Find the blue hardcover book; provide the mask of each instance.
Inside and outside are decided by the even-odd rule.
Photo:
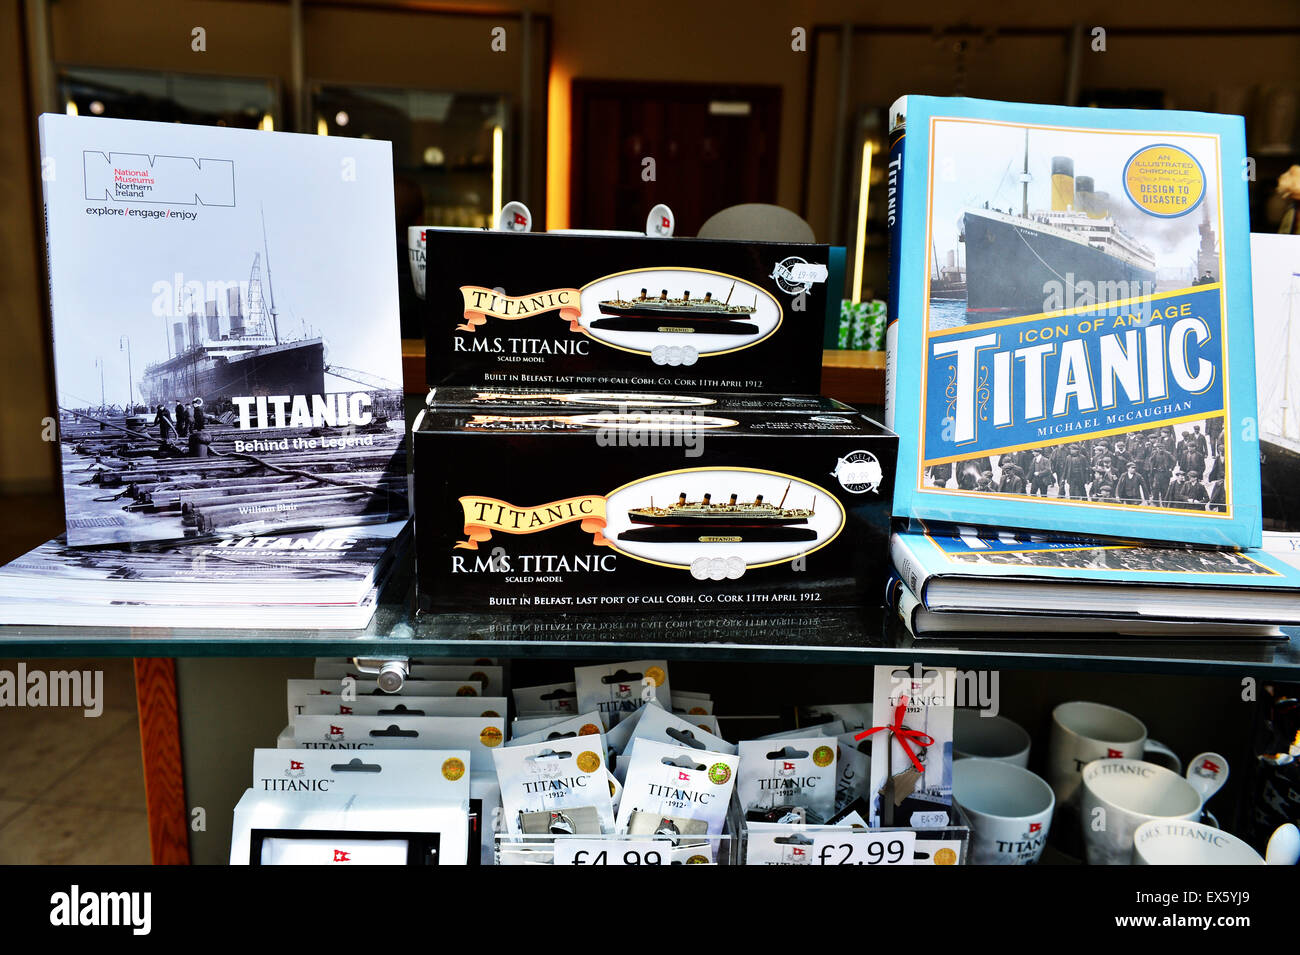
[[[895,533],[891,539],[891,558],[903,584],[927,611],[938,613],[1020,615],[1175,621],[1224,624],[1291,624],[1300,622],[1300,572],[1286,555],[1262,551],[1159,546],[1113,540],[1093,540],[972,528],[935,526]]]
[[[908,95],[892,105],[889,174],[891,270],[887,424],[900,435],[895,515],[989,525],[1241,547],[1261,544],[1261,518],[1243,118],[1186,112],[1085,109]]]

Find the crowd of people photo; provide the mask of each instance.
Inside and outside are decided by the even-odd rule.
[[[929,466],[925,471],[932,486],[986,493],[1010,494],[1088,502],[1189,510],[1225,511],[1225,440],[1222,416],[1207,420],[1021,450],[1005,452],[994,459],[987,456]]]

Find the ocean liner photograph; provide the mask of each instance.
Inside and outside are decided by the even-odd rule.
[[[389,520],[408,516],[396,277],[392,251],[391,149],[386,144],[240,130],[48,115],[42,119],[43,151],[67,173],[47,185],[56,382],[68,544],[74,546],[235,536]]]
[[[711,493],[705,493],[698,501],[690,501],[686,492],[680,492],[678,500],[665,506],[655,506],[653,499],[644,507],[629,509],[628,520],[636,526],[619,534],[619,541],[671,543],[712,543],[811,541],[817,539],[817,531],[805,525],[815,515],[816,499],[806,508],[786,508],[785,504],[791,487],[789,482],[778,504],[771,504],[760,493],[751,501],[741,502],[734,492],[726,503],[713,503]]]
[[[1128,133],[1100,137],[1097,133],[1006,124],[936,120],[934,124],[935,168],[956,170],[955,176],[934,176],[929,281],[930,326],[943,328],[1106,303],[1217,282],[1220,272],[1216,235],[1217,201],[1212,176],[1198,206],[1177,217],[1156,217],[1139,209],[1124,192],[1125,163],[1150,138]],[[1208,169],[1214,169],[1214,147],[1207,137],[1170,137]]]
[[[759,327],[748,319],[757,312],[757,297],[752,305],[730,304],[735,288],[734,282],[726,297],[720,301],[710,292],[704,292],[702,296],[692,297],[691,290],[684,290],[679,297],[670,297],[669,289],[663,289],[658,296],[648,295],[646,288],[642,288],[639,295],[631,300],[616,299],[598,302],[602,317],[591,322],[592,328],[622,331],[660,333],[702,333],[732,335],[753,335],[759,333]]]

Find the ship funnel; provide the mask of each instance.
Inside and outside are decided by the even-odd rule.
[[[238,287],[227,287],[227,312],[229,317],[230,331],[230,338],[235,339],[243,338],[244,320],[240,291]]]
[[[690,294],[689,290],[685,290],[683,294],[683,300],[689,302],[690,300]]]
[[[763,503],[763,494],[758,494],[755,499],[755,505]]]
[[[735,493],[731,493],[729,504],[734,507],[737,503],[738,495]]]
[[[185,352],[185,337],[184,326],[180,321],[173,324],[173,333],[175,349],[175,354],[179,355]]]
[[[218,301],[214,298],[209,300],[205,304],[205,314],[207,330],[207,335],[210,340],[220,340],[220,323],[218,313]]]
[[[196,312],[191,312],[187,318],[188,324],[188,334],[191,347],[197,347],[201,340],[199,316]]]
[[[679,495],[678,504],[681,505],[685,505],[687,501],[687,493],[683,492]]]
[[[643,287],[640,291],[640,300],[644,301],[647,296],[647,289]]]
[[[707,506],[711,503],[711,493],[705,493],[702,499],[702,503]]]
[[[1092,218],[1101,218],[1105,216],[1105,210],[1099,206],[1095,191],[1094,178],[1086,176],[1076,176],[1075,181],[1075,208]]]
[[[1074,165],[1071,157],[1056,156],[1051,159],[1051,211],[1064,212],[1074,207]]]
[[[667,289],[662,289],[660,299],[662,301],[667,301],[668,291]]]

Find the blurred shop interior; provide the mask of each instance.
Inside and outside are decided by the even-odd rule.
[[[732,0],[620,4],[581,0],[444,3],[408,0],[6,0],[0,34],[0,173],[7,201],[0,208],[0,291],[7,334],[5,372],[0,378],[0,561],[9,559],[59,531],[56,447],[42,423],[56,416],[51,376],[35,117],[45,111],[391,140],[396,188],[394,247],[403,297],[403,334],[417,350],[420,322],[407,271],[405,228],[411,225],[485,226],[510,199],[529,205],[535,228],[642,229],[650,206],[665,202],[677,213],[677,235],[693,235],[717,211],[741,203],[778,204],[807,220],[817,240],[849,247],[845,299],[884,298],[887,270],[885,118],[892,99],[905,92],[1080,105],[1178,108],[1243,114],[1247,118],[1252,229],[1276,231],[1276,177],[1300,158],[1300,6],[1291,0],[1233,4],[1188,0],[1174,17],[1140,4],[1102,2],[1062,5],[1016,0],[998,4],[937,0],[915,10],[892,4],[822,0],[761,4]],[[331,228],[328,208],[301,233]]]

